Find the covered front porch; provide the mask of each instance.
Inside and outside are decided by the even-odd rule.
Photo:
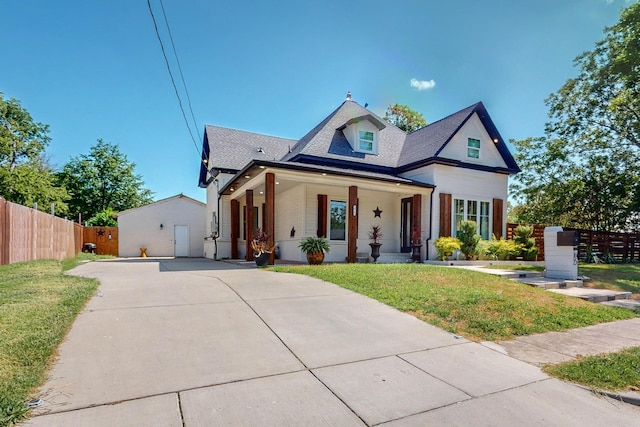
[[[258,227],[264,229],[272,243],[277,245],[278,258],[283,261],[306,263],[306,258],[298,246],[307,236],[326,236],[331,248],[324,258],[328,262],[366,262],[371,251],[369,233],[374,225],[380,226],[382,233],[379,262],[407,262],[411,257],[412,232],[418,231],[422,244],[421,261],[428,257],[426,241],[431,237],[431,209],[433,186],[387,175],[308,166],[285,167],[277,162],[255,162],[227,182],[220,192],[220,234],[217,239],[218,258],[242,259],[250,261],[254,258],[250,244]],[[275,253],[270,262],[275,263]]]

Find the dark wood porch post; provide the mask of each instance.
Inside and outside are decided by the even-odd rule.
[[[348,214],[347,212],[348,220],[348,237],[347,260],[348,263],[353,263],[357,262],[357,242],[358,220],[358,186],[349,186],[349,193]]]
[[[231,215],[231,236],[230,234],[231,242],[231,259],[239,259],[239,251],[238,244],[240,225],[240,205],[238,200],[233,199],[230,201]]]
[[[265,208],[263,214],[263,219],[265,230],[269,240],[269,245],[273,246],[275,242],[275,177],[273,173],[265,173]],[[272,252],[269,261],[270,266],[274,264],[275,256],[275,252]]]
[[[253,251],[251,247],[251,243],[254,237],[254,231],[253,227],[254,223],[253,195],[253,190],[247,190],[245,194],[246,196],[246,222],[245,226],[246,246],[246,254],[245,258],[248,262],[254,259],[253,255]]]
[[[412,200],[412,223],[414,228],[418,228],[423,235],[424,230],[422,230],[422,194],[414,194]]]

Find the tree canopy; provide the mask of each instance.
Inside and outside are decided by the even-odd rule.
[[[427,125],[427,123],[422,114],[405,105],[396,104],[394,105],[389,105],[385,114],[384,119],[388,121],[397,127],[408,133],[412,132]]]
[[[98,139],[98,143],[91,147],[89,154],[83,154],[72,158],[63,166],[62,170],[58,175],[59,181],[69,192],[71,196],[69,203],[70,213],[75,216],[81,214],[83,218],[90,218],[101,212],[111,209],[117,212],[146,204],[152,201],[152,192],[144,187],[144,183],[141,176],[135,172],[135,163],[130,162],[117,145]]]
[[[49,211],[52,203],[57,213],[64,214],[67,208],[65,201],[69,196],[63,188],[56,186],[52,168],[48,164],[44,152],[50,140],[47,125],[34,121],[28,111],[22,107],[19,101],[13,98],[6,100],[0,92],[0,196],[10,201],[31,207],[36,204],[40,210]]]
[[[596,43],[595,48],[578,56],[575,61],[578,72],[577,77],[568,79],[566,83],[546,100],[550,118],[544,137],[535,137],[513,142],[517,152],[515,157],[523,171],[513,179],[511,188],[518,203],[510,214],[519,222],[549,224],[600,230],[636,230],[640,228],[640,2],[622,10],[619,22],[606,30],[604,39]]]

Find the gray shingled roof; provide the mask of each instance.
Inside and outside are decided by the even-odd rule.
[[[280,160],[296,142],[295,140],[259,134],[215,126],[207,125],[205,130],[210,150],[209,163],[209,168],[239,170],[243,168],[252,160]],[[262,151],[258,151],[261,147]]]
[[[302,156],[306,156],[352,162],[385,167],[395,167],[399,158],[406,135],[404,131],[392,125],[353,101],[347,100],[306,135],[293,147],[292,152],[286,155],[282,160],[294,160]],[[340,128],[352,119],[370,115],[386,126],[378,133],[379,151],[377,155],[354,152]]]
[[[472,105],[449,116],[413,132],[408,134],[379,117],[350,99],[347,99],[314,128],[298,141],[214,126],[207,125],[205,140],[209,148],[209,169],[223,169],[239,171],[249,164],[252,160],[311,163],[326,167],[330,165],[352,169],[365,169],[383,172],[397,170],[409,170],[427,161],[437,161],[438,155],[456,133],[474,113],[478,113],[491,137],[499,140],[498,147],[507,165],[507,172],[517,172],[519,169],[481,102]],[[379,151],[377,155],[354,152],[342,131],[347,123],[371,117],[378,128],[383,127],[378,133]],[[202,167],[200,181],[202,186],[206,170]]]
[[[433,123],[415,131],[407,135],[397,166],[400,167],[422,160],[436,157],[443,148],[472,114],[481,103],[476,103],[447,117]]]

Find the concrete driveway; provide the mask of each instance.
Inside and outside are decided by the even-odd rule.
[[[396,426],[454,425],[469,426],[553,426],[632,425],[640,419],[638,407],[614,401],[547,377],[536,367],[514,359],[494,349],[469,342],[363,296],[322,281],[299,275],[273,273],[202,259],[120,259],[81,265],[71,273],[101,280],[99,291],[74,323],[41,394],[45,402],[25,425],[40,426],[208,426],[229,425],[316,426],[383,425]]]

